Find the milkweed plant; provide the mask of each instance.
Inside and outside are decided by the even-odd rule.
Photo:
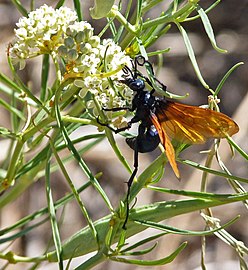
[[[101,184],[101,173],[95,175],[90,169],[83,154],[106,139],[120,163],[131,174],[133,160],[129,160],[124,156],[115,140],[116,136],[107,126],[102,126],[98,119],[117,128],[124,127],[132,113],[124,111],[106,111],[106,109],[131,106],[133,91],[122,83],[125,65],[132,70],[132,59],[141,54],[146,60],[151,56],[166,58],[168,48],[152,51],[152,46],[169,33],[173,23],[181,34],[196,76],[203,87],[211,95],[210,108],[218,110],[218,93],[232,72],[243,63],[238,63],[226,72],[218,86],[214,89],[204,80],[188,35],[183,22],[196,20],[199,24],[203,24],[205,32],[214,50],[220,53],[226,52],[217,46],[208,14],[220,1],[215,1],[206,9],[201,8],[201,0],[190,0],[158,1],[154,0],[120,1],[116,6],[112,0],[95,0],[94,6],[88,11],[92,19],[92,24],[82,19],[87,10],[82,10],[80,1],[76,0],[74,4],[74,10],[66,6],[62,0],[54,8],[45,4],[28,12],[19,1],[12,1],[22,16],[16,24],[14,40],[9,40],[6,57],[13,76],[0,75],[0,89],[2,94],[1,105],[9,114],[11,128],[0,127],[1,140],[8,142],[9,148],[1,166],[0,205],[1,209],[13,202],[39,180],[45,179],[47,206],[23,217],[7,227],[1,229],[1,243],[6,245],[0,252],[0,259],[6,262],[6,267],[10,264],[26,263],[32,269],[38,268],[42,262],[56,262],[60,269],[69,269],[74,258],[89,254],[88,259],[83,258],[75,269],[90,269],[107,260],[129,264],[153,267],[170,263],[187,249],[190,243],[183,242],[173,251],[165,252],[164,257],[151,260],[146,259],[146,254],[156,250],[155,240],[159,242],[161,238],[170,235],[198,236],[204,239],[209,235],[214,235],[235,251],[240,264],[240,269],[247,269],[244,257],[248,251],[244,243],[230,234],[227,229],[239,218],[235,215],[225,225],[211,213],[212,207],[239,202],[247,207],[248,194],[242,186],[248,179],[232,174],[221,160],[218,150],[221,140],[215,140],[206,155],[206,161],[204,165],[192,160],[183,160],[178,157],[177,161],[202,172],[202,187],[199,192],[187,190],[173,190],[159,186],[160,180],[168,178],[163,168],[167,160],[162,147],[161,153],[144,171],[140,171],[130,190],[130,211],[126,228],[123,229],[127,200],[125,191],[116,209]],[[50,223],[52,243],[47,243],[47,251],[42,250],[36,257],[28,257],[23,254],[17,254],[10,244],[34,230],[46,222]],[[87,225],[66,239],[61,239],[61,232],[63,225],[56,211],[75,200]],[[29,85],[25,84],[19,76],[31,58],[42,58],[41,69],[41,85],[38,93],[34,93]],[[170,218],[195,211],[201,215],[206,225],[202,231],[192,231],[185,228],[167,226],[165,221]],[[135,199],[140,191],[145,188],[152,192],[166,193],[184,196],[184,199],[166,200],[139,206],[135,205]],[[102,198],[98,208],[107,207],[109,214],[93,221],[87,208],[88,203],[84,198],[84,194],[92,187]],[[209,173],[226,179],[233,189],[233,194],[206,193],[207,179]],[[54,186],[52,184],[55,171],[60,171],[70,188],[70,192],[58,200],[54,200],[52,194]],[[85,181],[80,187],[76,187],[65,165],[73,160],[84,174]],[[185,98],[163,90],[154,78],[154,74],[147,68],[146,73],[158,93],[169,98]],[[129,238],[149,228],[153,228],[155,232],[141,241],[130,244]],[[90,134],[85,132],[78,139],[70,135],[80,127],[85,128],[95,126],[98,132]],[[227,138],[233,152],[247,160],[248,156],[235,142],[232,138]],[[166,2],[167,8],[157,17],[149,19],[147,13],[156,8],[162,2]],[[98,33],[94,28],[93,24],[105,18],[105,23]],[[215,156],[220,166],[218,171],[210,167]],[[177,145],[176,152],[178,156],[189,145]],[[204,259],[205,244],[202,244],[201,268],[205,270]],[[65,149],[69,150],[66,156],[61,157],[60,153]],[[77,147],[79,142],[87,142],[85,147]],[[120,134],[124,137],[130,135],[128,130]],[[56,72],[50,83],[52,68]]]

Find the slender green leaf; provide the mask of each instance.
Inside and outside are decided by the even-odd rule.
[[[15,240],[22,237],[26,235],[30,232],[32,231],[36,228],[48,221],[48,219],[47,217],[45,218],[39,222],[38,222],[33,225],[26,227],[23,229],[7,237],[1,237],[0,240],[0,244],[1,244]],[[5,234],[6,234],[8,230],[6,229],[3,230],[2,229],[0,235]]]
[[[122,250],[121,252],[127,254],[127,252],[140,246],[150,242],[167,234],[168,233],[159,233],[161,234],[157,234],[141,240],[142,241],[139,241],[136,243]]]
[[[31,106],[36,107],[37,105],[33,100],[27,97],[24,99],[20,94],[19,89],[14,83],[11,85],[8,83],[5,84],[5,81],[4,84],[0,82],[0,91],[5,94],[9,97],[10,97],[14,96],[17,100],[23,103],[26,102]],[[4,75],[0,74],[0,80],[4,77],[2,76]],[[15,85],[14,87],[11,86]]]
[[[184,235],[197,236],[205,236],[210,235],[216,232],[229,226],[238,220],[241,217],[237,217],[235,218],[223,225],[217,228],[205,231],[198,231],[184,230],[170,226],[164,224],[160,224],[156,222],[154,222],[147,220],[135,220],[135,222],[145,226],[167,232],[168,233]]]
[[[197,11],[199,14],[203,23],[205,30],[207,34],[214,49],[220,53],[226,53],[227,51],[222,49],[217,46],[213,30],[210,22],[207,15],[203,9],[198,5],[197,6]]]
[[[130,264],[140,265],[145,266],[154,266],[167,264],[172,262],[185,247],[186,247],[187,243],[185,242],[184,242],[170,255],[169,256],[162,259],[156,260],[140,260],[128,259],[121,257],[111,257],[110,259],[114,261]]]
[[[142,8],[143,0],[138,0],[136,3],[136,25],[138,25],[143,22],[141,20],[142,16],[141,14],[142,12]]]
[[[247,160],[248,160],[248,154],[238,145],[237,144],[232,138],[228,136],[227,139],[230,144],[237,150],[237,152]]]
[[[18,0],[12,0],[12,2],[15,6],[17,9],[22,15],[23,16],[27,17],[28,16],[28,12],[24,7],[22,3]]]
[[[243,62],[240,62],[236,64],[230,69],[228,71],[224,76],[216,88],[215,93],[214,91],[214,96],[217,96],[219,93],[225,82],[234,70],[238,67],[244,64]]]
[[[65,1],[66,0],[59,0],[57,4],[56,5],[55,9],[59,9],[60,7],[64,5]]]
[[[56,116],[64,138],[65,142],[67,146],[74,156],[74,158],[78,161],[80,166],[83,170],[92,183],[93,186],[97,189],[99,193],[102,197],[106,203],[109,208],[109,209],[113,209],[109,200],[107,196],[97,180],[92,174],[90,170],[77,151],[69,137],[67,132],[62,121],[61,120],[61,116],[58,107],[56,107]]]
[[[6,109],[17,116],[19,118],[23,120],[25,120],[25,118],[22,112],[21,112],[17,109],[8,103],[1,99],[0,100],[0,105],[1,105]]]
[[[218,5],[221,1],[222,0],[216,0],[210,7],[205,10],[206,15],[208,13]],[[200,15],[196,15],[196,16],[186,18],[184,21],[184,22],[188,21],[192,21],[197,19],[201,16]]]
[[[145,249],[140,250],[136,251],[132,251],[124,253],[122,251],[122,256],[139,256],[144,255],[151,252],[153,250],[154,250],[157,245],[157,243],[154,243],[152,246]]]
[[[177,26],[181,33],[184,40],[185,45],[188,52],[188,54],[194,69],[197,76],[199,80],[206,89],[209,89],[209,86],[205,81],[202,76],[197,62],[196,59],[193,48],[192,47],[190,40],[187,33],[183,27],[178,23],[176,23]]]
[[[196,198],[214,200],[220,200],[218,201],[225,200],[231,196],[238,195],[236,194],[219,194],[203,192],[199,192],[184,190],[175,190],[164,188],[148,185],[147,188],[157,192],[179,195],[184,196]]]
[[[167,48],[162,50],[158,50],[151,52],[147,53],[148,57],[149,57],[153,56],[158,55],[169,52],[170,50],[170,48]]]
[[[8,227],[1,230],[0,231],[0,235],[3,235],[15,230],[24,226],[30,222],[42,216],[47,215],[48,211],[48,207],[45,207],[19,220],[19,221],[12,225]],[[54,205],[55,209],[56,210],[70,202],[70,201],[74,199],[74,195],[75,194],[71,193],[58,200]],[[86,189],[90,186],[90,182],[87,182],[87,183],[78,189],[77,192],[80,193]],[[36,226],[37,228],[37,224],[33,226]]]
[[[102,196],[104,200],[110,208],[111,209],[113,208],[112,207],[108,199],[108,198],[102,189],[97,180],[92,174],[90,170],[85,163],[72,143],[70,139],[64,124],[61,119],[61,116],[58,104],[58,97],[60,93],[58,89],[57,95],[55,99],[55,108],[56,118],[58,123],[59,129],[60,127],[65,142],[68,148],[79,163],[80,166],[83,170],[91,182],[93,186],[97,189]],[[98,237],[97,232],[91,219],[84,205],[79,197],[73,184],[70,180],[70,178],[68,178],[69,182],[68,182],[72,189],[76,197],[81,210],[85,217],[91,229],[91,232],[93,236],[95,241],[98,243]]]
[[[51,225],[52,229],[53,237],[54,242],[59,265],[60,265],[60,269],[63,269],[62,256],[61,258],[62,252],[62,247],[59,230],[56,218],[56,214],[52,196],[51,188],[50,175],[50,165],[51,153],[51,149],[47,154],[46,176],[46,193],[47,197],[48,207],[50,218]]]
[[[81,5],[80,0],[73,0],[75,9],[77,13],[78,19],[80,21],[84,20],[83,19],[83,17],[81,9]]]
[[[41,81],[40,100],[43,102],[45,102],[47,88],[47,84],[49,71],[49,56],[48,54],[43,56],[42,68]]]
[[[248,179],[240,177],[233,175],[226,174],[226,173],[215,170],[212,169],[199,164],[189,160],[177,160],[181,163],[191,166],[200,170],[205,171],[212,174],[226,178],[239,181],[241,182],[248,183]]]

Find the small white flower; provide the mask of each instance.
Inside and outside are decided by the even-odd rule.
[[[16,30],[15,33],[17,37],[21,40],[24,40],[27,36],[27,32],[28,34],[27,29],[23,28],[20,28]]]
[[[84,36],[90,38],[93,34],[93,29],[92,27],[88,22],[84,21],[79,21],[81,22],[76,22],[68,26],[67,31],[66,29],[68,36],[69,34],[69,30],[72,33],[76,34],[82,32],[84,33]],[[87,32],[87,36],[86,34]]]

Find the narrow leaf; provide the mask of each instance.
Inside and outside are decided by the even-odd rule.
[[[180,162],[184,164],[188,165],[206,172],[226,178],[239,181],[241,182],[248,183],[248,179],[232,175],[226,174],[226,173],[215,170],[212,169],[199,164],[189,160],[177,160]]]
[[[227,50],[222,49],[217,46],[213,30],[210,22],[207,15],[203,9],[198,5],[197,6],[197,11],[199,14],[203,23],[205,30],[209,38],[212,45],[215,50],[221,53],[227,53]]]
[[[240,62],[236,64],[229,70],[228,71],[224,76],[216,88],[215,92],[214,93],[214,94],[216,97],[219,93],[222,87],[227,79],[235,69],[241,65],[245,64],[242,62]]]
[[[156,229],[167,232],[168,233],[183,235],[200,236],[205,236],[210,235],[216,232],[229,226],[235,222],[239,219],[239,216],[234,218],[233,219],[222,226],[219,227],[211,230],[205,231],[196,231],[184,230],[174,227],[163,224],[158,224],[160,223],[144,220],[136,220],[134,221],[138,223],[147,226],[147,227]]]
[[[121,257],[111,257],[110,259],[114,261],[121,262],[129,264],[132,264],[146,266],[151,266],[162,265],[167,264],[173,261],[182,250],[186,247],[187,243],[185,242],[184,242],[170,255],[169,256],[162,259],[149,261],[147,260],[136,260],[128,259]]]
[[[202,84],[206,89],[209,89],[209,86],[205,81],[202,76],[197,62],[196,59],[191,43],[187,33],[183,27],[178,23],[176,23],[176,24],[180,31],[183,37],[186,48],[188,52],[189,57],[191,61],[196,74],[198,78]]]
[[[46,176],[46,188],[47,202],[50,216],[50,220],[52,229],[54,243],[55,245],[58,262],[60,266],[62,265],[62,260],[61,256],[62,252],[62,246],[60,238],[59,230],[56,218],[56,214],[52,196],[51,188],[50,175],[50,164],[51,154],[51,150],[49,150],[47,156]],[[60,268],[61,270],[62,268],[60,267]]]
[[[23,120],[25,120],[25,118],[23,114],[23,112],[22,114],[19,110],[12,106],[8,103],[1,99],[0,100],[0,105],[1,105],[6,109],[14,114],[18,117]]]
[[[151,241],[155,240],[156,239],[165,235],[167,233],[160,233],[144,239],[138,242],[133,245],[132,245],[127,248],[122,250],[123,254],[125,251],[125,253],[140,246],[150,242]]]

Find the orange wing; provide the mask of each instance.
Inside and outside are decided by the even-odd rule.
[[[239,131],[238,125],[230,118],[224,114],[208,109],[167,101],[160,100],[155,113],[151,113],[151,121],[158,131],[161,142],[163,144],[169,162],[175,174],[179,179],[180,175],[175,158],[175,152],[170,140],[171,139],[175,139],[180,142],[188,144],[199,144],[203,143],[210,138],[224,138],[228,135],[231,136]]]
[[[171,166],[177,178],[180,178],[180,175],[175,158],[175,152],[172,144],[166,132],[162,127],[158,120],[157,116],[156,115],[152,113],[151,116],[151,120],[153,124],[158,132],[160,139],[160,140],[164,147],[166,155]]]
[[[207,139],[212,138],[223,138],[227,137],[227,135],[231,136],[239,131],[238,125],[229,117],[222,113],[207,109],[194,106],[186,105],[169,101],[165,101],[161,100],[159,105],[156,109],[156,115],[158,119],[159,124],[161,125],[161,129],[165,131],[169,137],[183,143],[190,144],[200,144],[205,143]]]

